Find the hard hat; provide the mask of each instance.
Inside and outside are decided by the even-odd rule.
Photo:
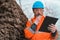
[[[42,2],[40,1],[36,1],[33,5],[32,9],[35,8],[40,8],[44,9],[44,6]]]

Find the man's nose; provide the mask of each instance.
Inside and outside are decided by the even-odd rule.
[[[38,11],[38,14],[40,14],[40,11]]]

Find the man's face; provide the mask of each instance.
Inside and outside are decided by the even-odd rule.
[[[40,16],[38,15],[42,16],[43,14],[43,12],[44,10],[40,8],[35,8],[37,9],[33,9],[34,15],[36,16]]]

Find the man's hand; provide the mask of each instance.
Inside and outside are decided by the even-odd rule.
[[[52,25],[49,25],[48,30],[52,31],[51,32],[51,33],[55,33],[57,30],[56,26],[54,24],[50,24]]]
[[[40,20],[41,16],[38,16],[35,21],[36,22],[34,22],[37,26]]]

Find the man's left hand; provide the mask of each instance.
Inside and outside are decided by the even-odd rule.
[[[51,33],[55,33],[57,30],[56,26],[54,24],[50,24],[52,25],[49,25],[48,30],[52,31],[51,32]]]

